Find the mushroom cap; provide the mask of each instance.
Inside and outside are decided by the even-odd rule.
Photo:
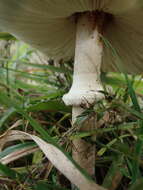
[[[142,65],[143,57],[143,5],[142,0],[0,0],[0,27],[5,31],[10,33],[41,51],[49,57],[59,59],[68,59],[74,56],[76,32],[76,24],[74,15],[77,13],[91,11],[102,11],[107,13],[108,20],[103,24],[103,37],[104,45],[102,69],[106,71],[117,71],[119,68],[130,73],[141,73],[143,70],[143,63]],[[114,49],[118,55],[115,55]],[[121,60],[117,59],[119,55]]]

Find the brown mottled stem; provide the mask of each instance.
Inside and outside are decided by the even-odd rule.
[[[100,99],[104,97],[99,91],[103,90],[102,85],[100,79],[100,71],[102,59],[102,55],[103,49],[102,43],[100,39],[100,35],[99,30],[100,26],[99,18],[100,16],[96,13],[83,13],[78,16],[77,23],[76,47],[75,52],[74,73],[72,86],[68,94],[64,95],[63,99],[66,105],[73,105],[73,123],[80,114],[85,110],[80,107],[84,107],[86,108],[93,104]],[[74,145],[73,152],[73,157],[82,168],[86,169],[86,170],[92,177],[95,173],[94,169],[95,167],[95,146],[81,139],[72,141]],[[81,131],[89,131],[94,129],[95,123],[94,119],[87,121],[89,122],[82,125]],[[102,21],[102,16],[101,19]]]

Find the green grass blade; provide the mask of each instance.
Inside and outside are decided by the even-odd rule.
[[[4,166],[1,162],[0,165],[0,172],[1,172],[8,177],[10,177],[12,179],[17,180],[17,178],[19,175],[19,174],[5,165]]]
[[[9,155],[9,154],[14,152],[25,148],[36,147],[37,146],[36,143],[30,142],[26,143],[24,143],[11,146],[7,148],[1,152],[0,153],[0,159],[1,159],[6,156]]]

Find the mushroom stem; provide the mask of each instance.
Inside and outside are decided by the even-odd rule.
[[[76,139],[74,140],[73,141],[73,145],[72,154],[73,158],[82,168],[86,170],[89,175],[94,176],[95,176],[95,151],[96,149],[95,145],[92,144],[87,142],[87,141],[80,139]],[[89,131],[94,129],[95,127],[95,117],[90,117],[86,122],[82,123],[82,128],[81,126],[80,131],[84,132],[85,131]],[[79,107],[73,107],[72,114],[72,120],[73,124],[75,123],[77,116],[79,116],[85,110]],[[76,126],[77,128],[79,127],[77,126]]]
[[[99,25],[99,19],[97,13],[84,13],[79,16],[77,22],[77,29],[76,42],[75,57],[74,70],[73,83],[71,88],[68,94],[64,95],[63,99],[66,105],[73,105],[73,124],[76,119],[84,110],[82,107],[86,108],[90,106],[103,97],[103,96],[99,91],[103,90],[103,88],[100,79],[100,71],[102,59],[102,54],[103,48],[102,44],[100,40]],[[72,141],[74,145],[73,152],[73,157],[78,163],[81,167],[87,170],[90,175],[94,175],[95,171],[94,172],[95,164],[95,146],[81,139]],[[95,120],[92,119],[82,126],[82,131],[87,131],[93,129],[95,126]]]
[[[96,17],[96,16],[95,12],[93,15],[90,13],[84,13],[78,18],[77,25],[76,45],[75,52],[75,59],[74,68],[73,83],[71,88],[68,94],[64,95],[63,99],[66,105],[79,106],[85,105],[87,107],[94,103],[98,100],[102,98],[102,94],[99,91],[103,90],[102,85],[100,79],[100,70],[101,66],[102,58],[103,47],[100,39],[99,26],[98,28],[99,21]]]

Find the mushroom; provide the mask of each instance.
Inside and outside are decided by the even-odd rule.
[[[63,98],[65,104],[73,106],[73,122],[77,116],[83,112],[82,106],[88,107],[103,97],[102,93],[99,92],[103,89],[100,78],[101,69],[104,71],[118,71],[118,67],[123,68],[126,72],[133,73],[141,73],[143,69],[142,63],[143,57],[143,5],[141,0],[39,0],[0,0],[0,24],[2,29],[14,35],[18,38],[28,43],[53,59],[68,59],[74,56],[74,68],[73,83],[70,90]],[[116,50],[122,61],[119,66],[116,59],[112,54],[112,50],[104,44],[103,40],[105,37]],[[80,165],[87,168],[92,160],[87,158],[87,162],[85,165],[77,159]],[[86,142],[78,141],[77,144],[83,144],[84,147]],[[94,171],[89,170],[90,175],[94,172]],[[85,149],[87,150],[88,145]]]

